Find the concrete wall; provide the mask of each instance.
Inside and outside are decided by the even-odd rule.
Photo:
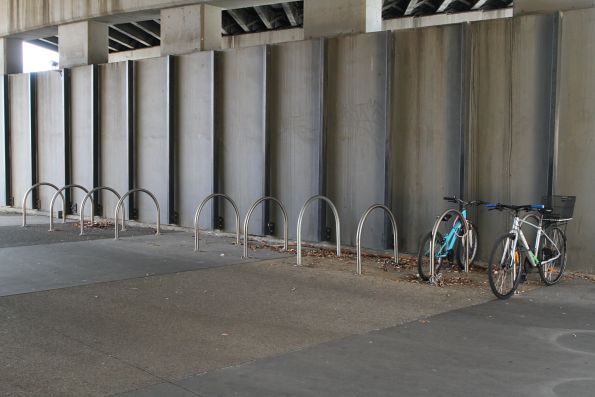
[[[443,196],[460,196],[461,147],[465,124],[464,115],[467,104],[465,86],[466,34],[467,30],[465,24],[452,26],[398,31],[394,35],[395,46],[391,106],[391,120],[390,155],[391,161],[390,174],[392,200],[399,224],[401,249],[406,252],[414,252],[418,249],[419,238],[431,229],[437,216],[451,205],[442,200]]]
[[[265,69],[266,47],[252,47],[243,49],[223,51],[217,54],[216,125],[216,159],[217,165],[216,188],[219,192],[228,194],[237,204],[242,215],[246,214],[249,208],[256,200],[265,195],[265,177],[266,173],[265,154],[266,137],[265,130]],[[264,204],[252,215],[250,232],[260,235],[263,231]],[[223,214],[226,230],[235,231],[233,210],[227,205],[218,213]]]
[[[356,222],[371,203],[387,203],[396,215],[401,231],[400,250],[415,253],[419,236],[430,227],[435,216],[446,206],[441,196],[464,193],[465,198],[518,203],[539,201],[547,191],[578,196],[575,220],[569,224],[569,268],[594,271],[588,237],[595,224],[588,206],[593,196],[589,176],[595,172],[591,158],[595,84],[589,76],[595,67],[595,47],[585,38],[593,35],[594,10],[566,12],[560,20],[557,15],[535,15],[457,25],[387,32],[184,55],[174,59],[175,208],[183,225],[191,225],[194,210],[203,197],[214,191],[231,194],[244,216],[250,204],[266,193],[281,198],[289,210],[291,236],[294,232],[298,210],[309,196],[322,191],[335,202],[342,217],[343,244],[354,244]],[[166,57],[135,62],[136,185],[156,192],[166,223],[169,194]],[[125,63],[99,66],[100,94],[100,182],[125,192],[128,181]],[[41,177],[60,184],[64,176],[63,159],[56,160],[49,154],[63,149],[63,126],[59,72],[38,75],[38,138],[45,148],[39,153]],[[92,186],[92,67],[72,68],[72,136],[73,182]],[[31,147],[29,123],[29,74],[10,75],[10,125],[13,189],[17,208],[31,181]],[[480,228],[480,256],[486,259],[495,237],[509,228],[509,218],[499,213],[480,211],[471,215]],[[387,247],[386,221],[381,211],[370,217],[364,232],[364,245],[374,248]],[[307,214],[305,239],[316,240],[320,223],[334,228],[329,210],[321,223],[317,204]],[[141,221],[154,222],[154,204],[139,195]],[[250,230],[256,234],[264,233],[265,205],[254,213]],[[227,204],[222,207],[226,230],[234,231],[234,215]],[[282,225],[278,211],[271,206],[270,218],[280,235]],[[109,217],[115,200],[107,194],[102,197]],[[212,227],[209,207],[200,224],[206,228]]]
[[[179,213],[180,224],[193,227],[195,210],[203,199],[214,192],[214,88],[214,52],[201,52],[182,56],[176,59],[176,87],[175,98],[177,98],[175,120],[176,144],[176,208]],[[203,209],[201,216],[200,227],[212,229],[212,202]],[[234,220],[230,217],[229,222]]]
[[[126,62],[121,63],[101,65],[99,70],[100,90],[100,113],[99,117],[100,131],[99,137],[100,145],[100,184],[115,189],[122,197],[128,190],[128,149],[127,118]],[[103,216],[107,218],[113,218],[118,198],[112,193],[104,189],[101,194],[101,202],[103,209]],[[150,222],[154,222],[156,216],[152,215]],[[126,204],[124,209],[129,210]]]
[[[62,109],[62,77],[60,72],[55,71],[41,73],[37,74],[37,87],[38,147],[38,175],[39,181],[52,183],[59,187],[64,186],[65,164],[64,137],[64,127]],[[42,188],[39,195],[42,209],[49,209],[51,199],[55,192],[51,189]],[[54,208],[56,212],[62,209],[62,202],[58,197]]]
[[[385,172],[387,129],[386,98],[388,94],[388,42],[390,33],[382,32],[335,38],[328,41],[328,89],[326,107],[328,127],[327,138],[327,194],[335,203],[342,218],[342,242],[353,246],[358,221],[365,210],[371,205],[377,203],[384,204],[386,195],[385,188],[386,176]],[[376,211],[368,219],[362,241],[365,246],[373,248],[381,248],[385,246],[384,215],[381,211]]]
[[[31,138],[29,124],[29,116],[30,112],[29,103],[29,74],[20,74],[9,76],[10,98],[10,120],[11,150],[12,164],[11,168],[12,174],[12,188],[15,206],[21,208],[25,191],[32,186],[31,179]],[[31,208],[32,203],[31,194],[27,203],[27,207]],[[47,186],[40,189],[50,189]]]
[[[468,192],[472,196],[491,201],[522,203],[538,202],[547,192],[549,133],[548,129],[551,119],[552,55],[552,19],[547,17],[531,17],[521,19],[493,21],[471,24],[472,67],[471,83],[468,180]],[[489,213],[483,207],[478,212],[478,222],[480,257],[487,258],[494,240],[510,228],[510,219],[503,213]]]
[[[161,207],[161,222],[168,223],[168,140],[166,124],[167,109],[166,104],[166,58],[153,58],[136,62],[135,72],[135,102],[136,166],[136,187],[147,189],[155,195]],[[156,218],[155,205],[149,196],[140,193],[137,198],[139,220],[154,223]]]
[[[300,210],[307,199],[322,192],[321,185],[321,177],[324,170],[321,159],[323,133],[322,122],[322,76],[324,72],[323,41],[302,41],[302,42],[271,46],[270,69],[268,84],[269,105],[268,114],[270,135],[271,187],[271,194],[281,200],[289,211],[290,237],[295,239],[297,219]],[[312,203],[304,220],[302,235],[305,240],[318,240],[319,211],[318,203]],[[282,235],[282,218],[279,211],[275,210],[273,218],[277,226],[277,234]],[[335,228],[330,222],[329,227]]]
[[[6,200],[6,183],[5,176],[7,171],[5,165],[6,160],[5,151],[6,147],[5,144],[5,140],[6,134],[11,133],[5,129],[4,123],[5,117],[4,110],[5,106],[4,101],[4,91],[9,88],[4,85],[4,79],[0,77],[0,206],[6,206],[9,204]]]
[[[592,40],[584,39],[595,35],[595,10],[566,12],[562,16],[559,80],[557,144],[557,167],[555,189],[556,193],[564,195],[576,195],[575,218],[568,226],[568,265],[571,269],[595,272],[594,249],[591,240],[595,219],[593,204],[595,193],[594,186],[591,181],[595,171],[593,156],[595,149],[595,141],[593,131],[595,124],[595,80],[592,73],[595,67],[595,47]]]
[[[72,183],[79,184],[88,188],[93,187],[93,136],[92,113],[92,66],[83,66],[71,69],[71,115],[72,179]],[[80,204],[85,194],[77,188],[72,191],[72,201]],[[90,214],[90,203],[86,203],[87,209],[85,214]]]

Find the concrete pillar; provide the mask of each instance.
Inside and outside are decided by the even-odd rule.
[[[0,38],[0,75],[5,74],[15,74],[22,73],[23,67],[22,40],[6,38]]]
[[[306,39],[354,33],[373,32],[382,30],[382,0],[304,0],[304,35]]]
[[[70,24],[62,25],[58,27],[59,45],[59,60],[60,68],[70,67],[84,65],[106,63],[108,62],[108,28],[107,24],[91,21],[85,21]]]
[[[573,1],[565,0],[515,0],[513,5],[514,13],[515,15],[519,15],[533,13],[541,13],[548,12],[565,11],[575,9],[582,9],[595,7],[595,0],[571,0]]]
[[[222,41],[221,26],[221,8],[202,4],[174,8],[164,9],[161,10],[161,55],[177,55],[196,51],[220,49]]]

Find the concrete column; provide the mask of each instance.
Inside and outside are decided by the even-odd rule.
[[[304,0],[304,35],[306,39],[354,33],[373,32],[382,30],[382,0]]]
[[[60,68],[70,67],[84,65],[106,63],[108,62],[108,28],[107,24],[91,21],[85,21],[70,24],[62,25],[58,27],[59,45],[59,60]]]
[[[221,26],[221,8],[202,4],[174,8],[164,9],[161,10],[161,55],[177,55],[196,51],[220,49],[222,41]]]
[[[15,74],[22,73],[23,67],[22,40],[6,38],[0,38],[0,75],[5,74]]]

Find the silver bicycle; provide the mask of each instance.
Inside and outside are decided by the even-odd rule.
[[[525,205],[489,204],[485,206],[492,210],[509,211],[514,216],[510,232],[500,237],[496,242],[492,250],[488,265],[488,277],[490,286],[494,294],[501,299],[506,299],[513,295],[524,275],[523,270],[527,271],[531,268],[538,268],[541,280],[547,285],[554,285],[561,279],[566,265],[566,244],[565,225],[571,220],[575,200],[575,196],[551,196],[545,200],[546,204],[539,204]],[[526,226],[535,230],[535,242],[532,249],[521,227]],[[524,211],[533,213],[521,218],[520,213]]]

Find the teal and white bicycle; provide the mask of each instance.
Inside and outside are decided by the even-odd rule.
[[[498,203],[485,205],[491,210],[508,211],[514,216],[510,232],[500,237],[496,242],[492,250],[488,265],[488,278],[490,286],[495,296],[501,299],[506,299],[514,294],[523,276],[523,269],[538,268],[541,279],[547,285],[555,285],[561,278],[565,269],[567,260],[566,251],[567,241],[564,229],[566,224],[572,219],[575,200],[575,196],[551,196],[545,199],[545,204],[515,205],[510,205]],[[536,230],[535,245],[531,248],[521,226],[527,226]],[[533,212],[521,219],[520,212]]]

